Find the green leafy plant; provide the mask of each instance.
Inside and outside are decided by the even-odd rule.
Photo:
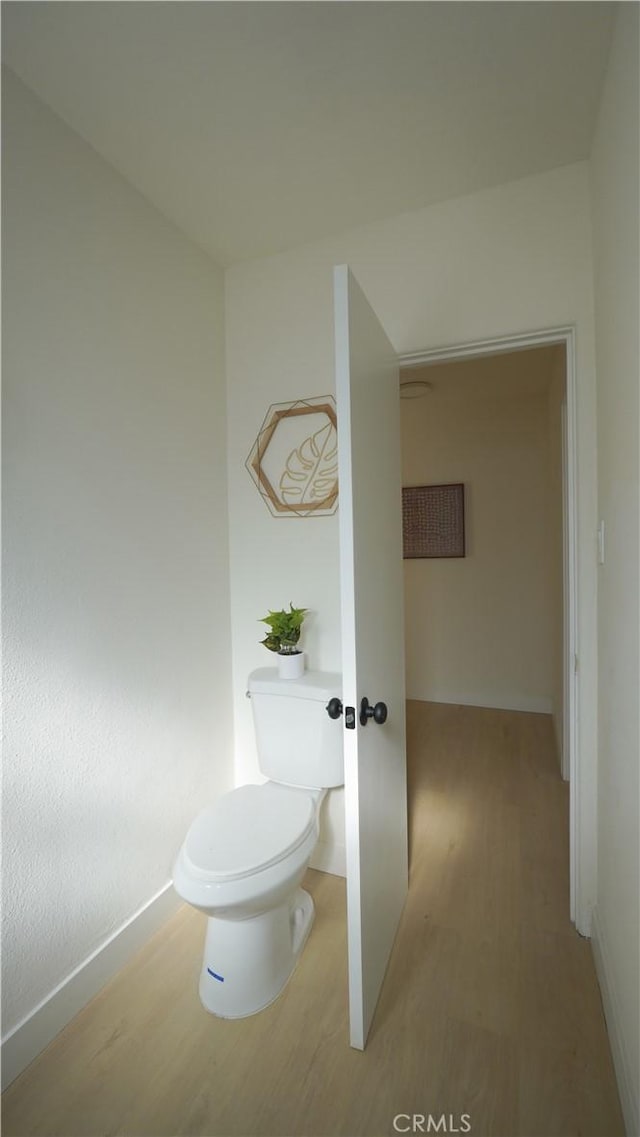
[[[301,628],[307,609],[303,608],[295,608],[290,602],[290,610],[270,611],[266,617],[262,618],[260,622],[264,623],[271,629],[261,643],[271,651],[283,654],[294,654],[297,650],[296,646],[299,640]]]

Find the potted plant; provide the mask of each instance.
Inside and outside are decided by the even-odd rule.
[[[261,642],[269,650],[278,654],[278,671],[281,678],[296,678],[304,674],[304,653],[297,647],[301,629],[307,609],[303,608],[296,608],[290,603],[290,610],[269,611],[268,615],[260,620],[269,627],[269,632]]]

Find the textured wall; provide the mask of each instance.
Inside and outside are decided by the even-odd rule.
[[[8,73],[4,93],[4,545],[5,763],[3,993],[5,1031],[15,1024],[170,879],[173,856],[202,797],[225,788],[231,779],[228,576],[222,278],[214,266]]]

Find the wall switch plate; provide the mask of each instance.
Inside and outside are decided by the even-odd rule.
[[[597,536],[598,564],[605,564],[605,525],[604,520],[601,520],[598,525]]]

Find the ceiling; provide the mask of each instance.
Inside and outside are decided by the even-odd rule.
[[[485,403],[492,400],[515,399],[546,394],[555,376],[564,372],[565,348],[563,344],[553,344],[511,351],[404,367],[401,371],[401,382],[425,380],[429,385],[426,391],[426,402],[442,399],[469,402],[477,399]]]
[[[151,0],[124,2],[36,2],[3,3],[3,59],[28,85],[171,220],[222,264],[266,255],[361,224],[577,161],[588,156],[616,5],[596,2],[238,2]]]

